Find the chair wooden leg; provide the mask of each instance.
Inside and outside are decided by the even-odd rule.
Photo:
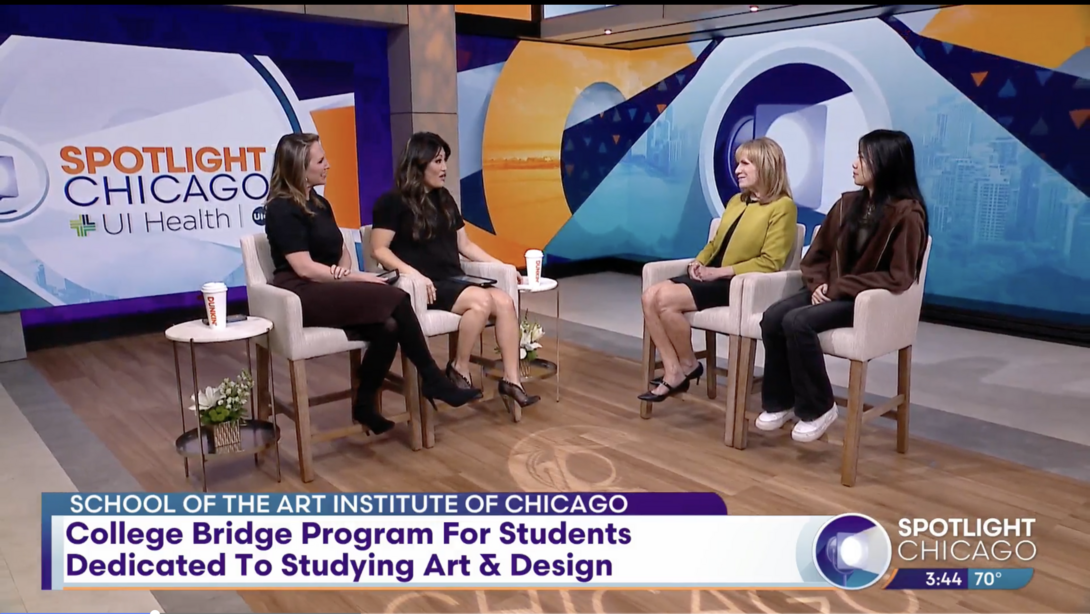
[[[310,482],[314,480],[311,421],[305,359],[296,361],[290,361],[290,369],[293,403],[295,414],[298,455],[301,477],[303,482]]]
[[[656,347],[647,329],[645,327],[643,337],[642,367],[641,372],[643,376],[641,387],[645,389],[648,383],[654,376],[655,369]],[[652,415],[652,403],[645,401],[640,401],[640,417],[646,419],[650,419]]]
[[[433,408],[422,396],[420,375],[415,366],[403,355],[402,360],[403,394],[409,415],[419,426],[413,436],[413,450],[419,450],[418,444],[424,448],[432,448],[435,444],[435,438],[434,423],[436,418]]]
[[[456,355],[459,338],[459,333],[456,331],[447,335],[448,345],[448,361],[453,361]],[[482,335],[482,347],[483,345],[483,333]]]
[[[717,361],[717,334],[712,331],[705,331],[706,363],[707,367],[706,371],[707,385],[707,395],[709,399],[714,400],[717,395],[718,372]]]
[[[412,451],[419,451],[425,447],[424,435],[425,431],[425,420],[422,410],[422,401],[420,393],[419,381],[414,368],[408,360],[403,358],[402,368],[403,378],[403,393],[407,412],[409,413],[410,443]],[[407,373],[406,369],[412,369],[411,373]],[[434,433],[431,439],[434,446]]]
[[[485,336],[483,330],[478,339],[477,351],[475,362],[475,373],[472,374],[474,385],[482,391],[482,396],[479,402],[489,402],[495,399],[498,395],[496,386],[488,385],[489,378],[487,374],[488,365],[493,359],[489,358],[490,354],[485,351]],[[497,362],[501,367],[502,373],[502,362]]]
[[[909,421],[911,381],[912,345],[900,350],[898,354],[898,385],[897,394],[902,396],[902,402],[896,411],[897,425],[897,451],[902,454],[906,454],[908,450]]]
[[[748,403],[753,387],[754,379],[753,375],[756,352],[756,341],[748,338],[740,338],[738,353],[738,375],[737,380],[736,408],[734,414],[734,448],[744,450],[748,444],[748,434],[749,424],[747,415]]]
[[[256,416],[258,420],[267,420],[271,417],[272,402],[270,389],[271,353],[268,348],[258,344],[256,348],[257,374],[255,379],[256,397]]]
[[[271,380],[271,353],[269,349],[256,343],[256,376],[254,380],[255,396],[255,419],[262,421],[270,421],[272,416],[272,406],[273,400],[270,386]],[[260,466],[269,450],[265,450],[255,455],[255,463]]]
[[[857,477],[860,437],[863,424],[864,399],[867,369],[867,362],[851,360],[847,405],[846,428],[844,437],[842,463],[842,485],[851,487],[855,485]]]
[[[728,342],[727,391],[725,421],[724,444],[730,447],[734,446],[736,423],[735,415],[738,410],[737,390],[738,386],[737,375],[739,371],[739,360],[740,338],[734,335],[730,335]]]
[[[359,390],[360,378],[360,367],[363,354],[362,350],[350,350],[349,354],[350,366],[350,388],[351,392],[350,403],[354,403]]]

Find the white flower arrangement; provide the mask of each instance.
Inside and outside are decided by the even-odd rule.
[[[520,359],[528,361],[536,360],[537,356],[537,351],[542,347],[539,341],[544,334],[543,329],[540,324],[527,320],[523,320],[520,325],[521,334],[520,343]]]
[[[231,422],[240,420],[248,400],[249,394],[253,387],[253,381],[248,371],[243,371],[235,380],[225,379],[216,388],[208,387],[190,399],[195,403],[188,408],[197,413],[201,424],[205,426]]]

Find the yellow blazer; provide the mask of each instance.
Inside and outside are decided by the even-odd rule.
[[[747,205],[741,199],[741,195],[735,195],[726,205],[716,234],[696,257],[702,265],[714,267],[732,267],[736,275],[755,272],[771,273],[781,270],[793,248],[797,233],[797,208],[792,198],[784,197],[767,204],[752,203]],[[718,252],[730,228],[739,217],[743,216],[725,251],[722,261],[717,263],[709,262]]]

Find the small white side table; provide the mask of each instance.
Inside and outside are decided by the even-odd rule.
[[[196,351],[197,345],[246,341],[247,369],[253,375],[253,366],[251,354],[251,340],[265,335],[267,345],[273,325],[270,320],[249,315],[246,320],[228,323],[224,329],[213,329],[199,319],[171,326],[164,334],[172,343],[179,399],[183,433],[176,441],[176,450],[184,459],[186,477],[190,477],[189,458],[200,458],[204,493],[208,488],[206,465],[208,458],[254,454],[255,464],[260,464],[260,453],[275,446],[277,477],[278,482],[282,479],[279,449],[280,432],[276,423],[275,402],[270,422],[256,420],[254,391],[251,390],[250,406],[251,413],[250,420],[241,427],[241,445],[228,451],[219,451],[214,448],[211,428],[201,426],[199,418],[195,429],[186,430],[186,419],[187,405],[184,398],[178,351],[178,344],[189,344],[193,393],[196,398],[201,388],[198,382]],[[272,370],[269,369],[270,389],[275,398]]]
[[[542,277],[537,285],[531,285],[523,283],[518,285],[518,290],[520,294],[531,294],[555,291],[556,300],[555,309],[556,335],[556,355],[555,370],[556,392],[556,402],[560,402],[560,364],[561,342],[561,309],[560,311],[561,298],[559,284],[556,280]],[[523,312],[523,319],[528,318],[528,309]]]

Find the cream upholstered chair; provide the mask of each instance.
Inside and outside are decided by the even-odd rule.
[[[731,284],[729,306],[713,308],[701,311],[686,313],[685,316],[692,328],[705,331],[705,350],[696,352],[697,359],[706,359],[707,394],[709,399],[715,399],[717,395],[717,375],[723,371],[717,367],[717,334],[736,335],[739,327],[737,304],[741,304],[743,284],[737,281],[753,275],[763,275],[763,273],[751,273],[737,276]],[[648,263],[644,266],[642,274],[644,291],[656,284],[686,273],[691,258]],[[650,381],[662,364],[657,358],[657,349],[645,327],[643,337],[642,373],[645,382]],[[798,223],[795,244],[784,266],[784,270],[798,269],[805,229],[804,225]],[[649,419],[652,414],[652,402],[641,401],[640,412],[642,418]],[[709,229],[709,241],[713,240],[722,218],[716,218],[711,221]],[[734,352],[733,344],[728,351]]]
[[[461,316],[451,312],[428,309],[426,285],[419,279],[403,276],[398,279],[397,285],[408,293],[424,333],[428,338],[447,335],[449,355],[453,356],[458,342],[458,332]],[[434,426],[435,422],[434,409],[421,396],[419,375],[415,367],[403,360],[403,373],[406,383],[406,403],[414,406],[414,411],[422,417],[422,434],[424,448],[432,448],[435,443]],[[501,264],[473,262],[462,260],[462,266],[467,274],[497,280],[497,286],[513,298],[517,310],[519,297],[517,272],[513,267]],[[371,224],[360,228],[362,251],[365,269],[369,271],[383,271],[382,267],[374,257],[371,247]],[[485,369],[491,367],[497,362],[475,354],[471,361]],[[521,420],[521,409],[516,404],[512,419],[517,422]],[[483,372],[477,380],[483,379]],[[481,340],[483,354],[483,334]]]
[[[299,463],[302,480],[307,483],[314,479],[312,444],[336,439],[365,432],[361,424],[324,432],[313,431],[311,423],[311,408],[354,396],[359,380],[358,370],[366,342],[350,340],[343,330],[334,328],[304,327],[300,299],[293,293],[270,284],[274,269],[268,239],[264,233],[241,237],[241,243],[250,314],[268,319],[273,322],[268,348],[258,343],[257,398],[259,417],[268,419],[272,403],[276,403],[277,412],[289,416],[296,424]],[[306,360],[343,352],[349,352],[351,389],[313,397],[307,393]],[[266,389],[273,354],[288,360],[291,383],[291,404],[286,404],[275,397],[275,391]],[[396,422],[409,422],[412,449],[421,449],[420,416],[410,410],[400,415],[386,417]],[[383,388],[402,393],[404,385],[395,375],[389,374]],[[359,270],[352,233],[342,230],[346,244],[350,246],[353,268]],[[381,411],[381,392],[378,405]]]
[[[846,400],[846,425],[841,472],[842,485],[852,486],[856,483],[861,428],[864,423],[879,416],[897,419],[897,452],[907,453],[909,421],[911,357],[921,313],[925,281],[932,241],[929,236],[918,281],[899,296],[885,290],[867,290],[858,295],[855,302],[853,326],[824,332],[818,335],[824,354],[850,361],[848,396]],[[731,345],[739,345],[738,361],[730,366],[732,395],[728,394],[727,444],[739,449],[746,448],[748,432],[747,408],[750,396],[757,391],[753,377],[756,343],[762,336],[760,325],[765,310],[776,302],[802,290],[804,286],[801,271],[790,271],[746,279],[742,292],[739,339]],[[877,407],[863,404],[868,362],[893,352],[898,352],[898,387],[896,395]]]

